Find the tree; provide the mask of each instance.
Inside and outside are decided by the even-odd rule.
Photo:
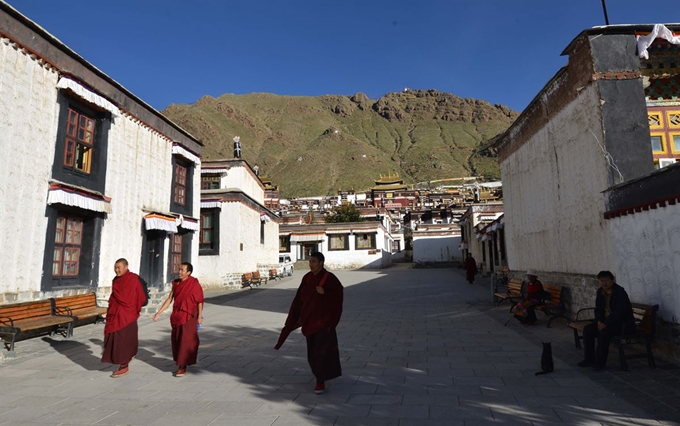
[[[354,204],[349,203],[345,203],[332,209],[330,213],[326,215],[325,219],[327,223],[339,223],[356,222],[360,222],[364,220],[361,216],[359,211]]]

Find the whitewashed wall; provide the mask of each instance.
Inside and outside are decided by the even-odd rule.
[[[109,131],[106,188],[106,195],[112,198],[111,204],[112,210],[104,224],[102,235],[100,267],[100,287],[109,286],[115,260],[122,257],[128,260],[132,271],[139,272],[143,237],[143,209],[165,212],[169,211],[173,184],[172,143],[166,138],[126,116],[115,118]],[[200,206],[200,166],[194,165],[193,179],[193,217],[199,218]],[[193,233],[191,261],[195,262],[198,255],[198,233]],[[169,246],[166,240],[166,257],[164,264],[168,263]]]
[[[264,190],[260,185],[259,181],[255,179],[244,162],[239,165],[231,167],[221,181],[221,188],[237,188],[244,192],[260,204],[264,206]]]
[[[649,304],[660,304],[660,315],[667,321],[680,324],[680,204],[664,207],[611,219],[608,224],[612,237],[617,274],[617,282],[627,290],[632,301]]]
[[[0,294],[10,292],[40,291],[47,223],[45,215],[48,185],[54,159],[59,109],[57,102],[57,73],[44,67],[5,38],[0,38],[0,150],[9,157],[3,162],[0,177],[0,249],[5,265],[3,278],[0,282]]]
[[[428,263],[449,262],[456,258],[461,259],[461,253],[459,249],[461,241],[460,235],[420,235],[413,233],[413,263]]]
[[[196,275],[204,286],[220,286],[230,282],[230,275],[256,271],[260,265],[278,265],[278,246],[279,226],[275,221],[265,222],[265,245],[260,244],[260,213],[238,202],[222,203],[220,215],[220,236],[219,255],[203,255],[197,256],[195,265]],[[239,249],[243,242],[243,251]]]
[[[392,256],[390,253],[391,246],[386,245],[386,234],[382,228],[378,228],[376,236],[376,249],[370,250],[363,249],[359,250],[356,249],[356,240],[354,235],[349,235],[349,249],[329,251],[329,235],[324,236],[322,241],[317,244],[317,250],[324,254],[325,258],[325,265],[329,270],[369,268],[382,268],[388,266],[392,263]],[[295,242],[291,242],[291,251],[285,254],[289,254],[293,262],[299,261],[299,245]],[[367,234],[373,232],[373,230],[366,230]],[[369,252],[375,252],[370,255]]]
[[[614,261],[610,249],[610,235],[603,217],[604,207],[602,191],[607,190],[607,170],[602,151],[595,136],[602,140],[600,100],[595,84],[586,87],[577,98],[554,117],[528,141],[501,164],[504,197],[506,232],[506,244],[510,270],[525,270],[531,268],[540,271],[560,271],[564,273],[592,274],[604,269],[614,269]]]

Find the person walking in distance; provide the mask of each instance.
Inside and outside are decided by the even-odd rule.
[[[310,272],[304,275],[290,308],[289,313],[275,348],[279,349],[289,334],[298,327],[302,327],[302,333],[306,337],[308,361],[312,372],[316,379],[315,393],[320,394],[325,391],[325,382],[342,375],[336,329],[342,314],[344,288],[336,276],[324,268],[325,256],[319,252],[312,252],[309,259]]]
[[[204,296],[202,288],[198,280],[192,276],[193,267],[190,263],[184,262],[179,266],[179,278],[173,281],[170,294],[153,318],[155,322],[174,300],[170,321],[172,327],[171,340],[173,359],[179,367],[174,376],[181,377],[185,375],[188,366],[196,364],[199,345],[198,327],[203,321],[203,314]]]
[[[119,368],[110,376],[115,378],[123,376],[129,372],[129,363],[138,351],[138,320],[142,306],[146,301],[146,295],[143,289],[139,276],[129,271],[127,259],[121,258],[116,261],[114,267],[115,277],[112,284],[112,292],[109,298],[104,333],[104,346],[102,358],[102,362],[119,364]]]
[[[476,261],[472,255],[472,254],[468,252],[467,256],[464,262],[464,268],[466,272],[466,280],[473,285],[475,276],[478,272]]]

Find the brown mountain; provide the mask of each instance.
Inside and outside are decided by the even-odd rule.
[[[400,93],[389,93],[375,102],[361,92],[351,96],[334,95],[315,97],[282,96],[264,93],[241,95],[226,94],[216,98],[205,96],[192,105],[171,105],[163,113],[204,142],[203,156],[207,159],[233,158],[233,136],[240,135],[244,158],[252,165],[256,165],[279,186],[284,197],[333,194],[340,189],[367,190],[380,174],[397,173],[408,183],[475,175],[496,179],[500,176],[497,161],[483,150],[484,143],[508,127],[519,114],[503,105],[493,105],[485,101],[459,97],[434,90],[408,90]]]

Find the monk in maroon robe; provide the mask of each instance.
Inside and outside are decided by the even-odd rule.
[[[138,346],[138,327],[137,322],[142,307],[146,300],[146,296],[139,277],[128,270],[128,263],[126,259],[118,259],[115,264],[114,269],[116,276],[113,281],[111,295],[109,299],[106,319],[104,345],[102,362],[119,364],[119,368],[111,377],[119,377],[128,373],[130,360],[137,354]]]
[[[196,364],[199,344],[198,327],[203,321],[203,312],[204,296],[202,288],[198,280],[191,276],[194,267],[187,262],[180,264],[179,273],[179,279],[173,280],[171,293],[153,318],[155,322],[161,314],[170,304],[174,298],[173,308],[170,318],[172,328],[171,339],[173,358],[178,367],[175,377],[185,376],[187,366]]]
[[[466,272],[466,280],[473,285],[475,276],[478,272],[477,264],[474,258],[471,253],[468,253],[466,258],[464,262],[464,268]]]
[[[325,381],[341,376],[341,370],[338,343],[336,329],[342,314],[343,296],[343,287],[335,275],[327,271],[323,266],[325,258],[322,253],[316,252],[311,254],[309,261],[310,271],[303,278],[290,308],[289,313],[275,348],[278,350],[290,333],[298,327],[302,327],[302,333],[306,337],[308,362],[316,379],[315,393],[320,394],[325,391]]]

